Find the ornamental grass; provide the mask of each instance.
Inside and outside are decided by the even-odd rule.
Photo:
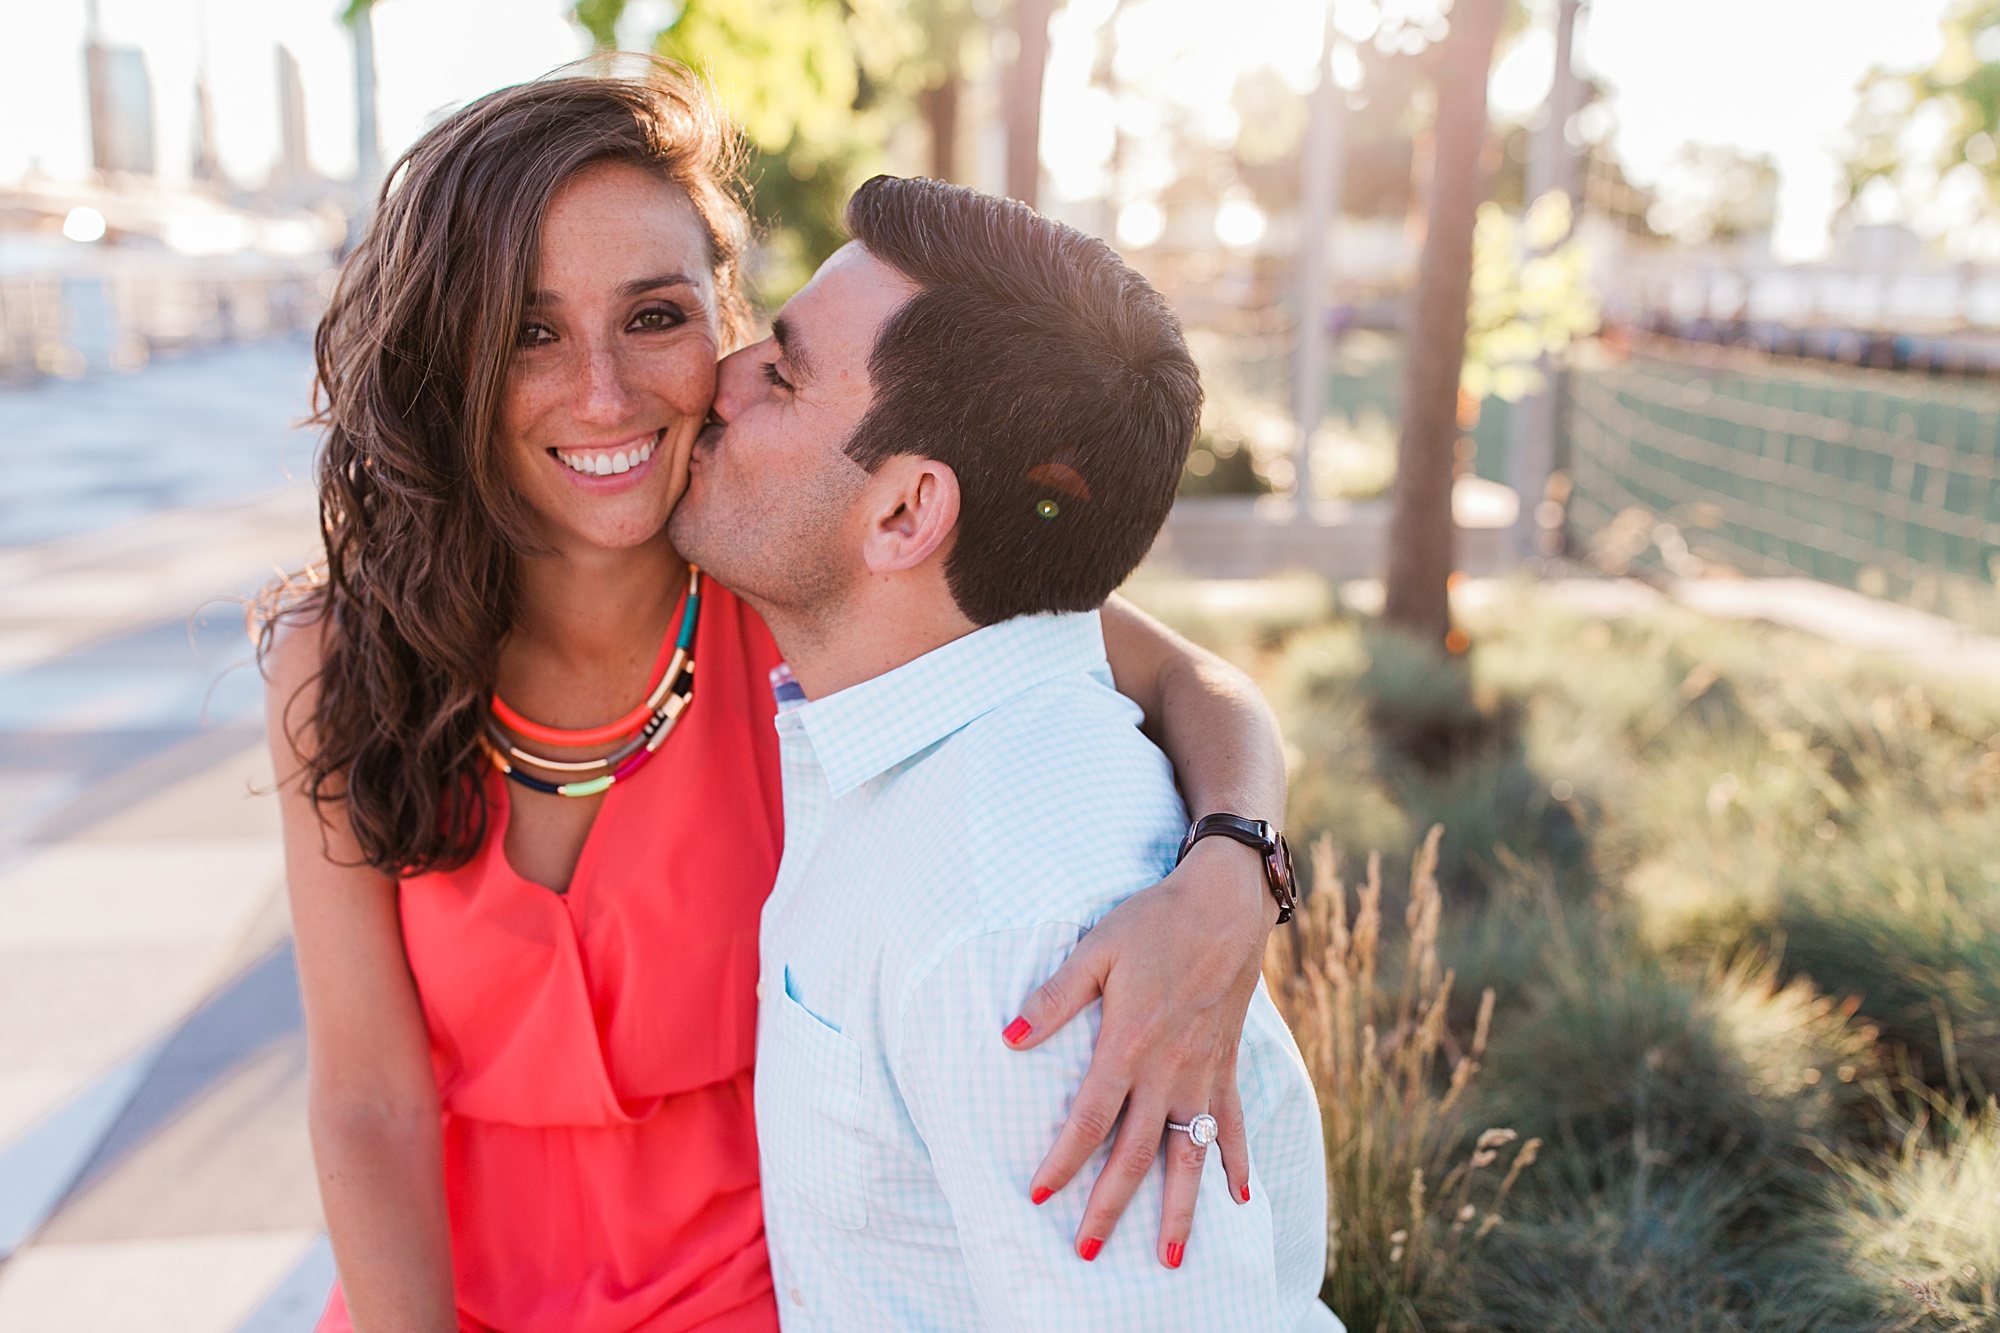
[[[1309,582],[1229,585],[1227,605],[1184,583],[1174,595],[1209,618],[1198,636],[1254,672],[1278,711],[1293,755],[1291,827],[1315,845],[1316,892],[1266,960],[1271,988],[1294,1027],[1323,1101],[1334,1223],[1326,1296],[1351,1329],[1835,1332],[2000,1329],[2000,1115],[1989,1098],[2000,1089],[2000,681],[1933,676],[1920,664],[1870,658],[1770,626],[1718,622],[1611,590],[1486,586],[1454,609],[1472,644],[1457,660],[1416,648]],[[1369,866],[1358,885],[1335,869]]]
[[[1833,1259],[1827,1279],[1843,1300],[1846,1323],[1889,1331],[1931,1329],[1963,1333],[2000,1328],[2000,1100],[1975,1109],[1949,1099],[1911,1093],[1919,1113],[1902,1124],[1901,1144],[1889,1160],[1853,1159],[1843,1163],[1833,1191],[1835,1208]]]
[[[1329,1195],[1329,1262],[1323,1297],[1353,1330],[1420,1330],[1450,1316],[1459,1303],[1453,1280],[1471,1251],[1489,1242],[1511,1192],[1542,1146],[1502,1126],[1472,1134],[1468,1095],[1486,1048],[1495,999],[1484,992],[1470,1036],[1461,1043],[1447,1023],[1455,977],[1438,963],[1437,943],[1443,903],[1435,874],[1442,828],[1432,827],[1414,858],[1404,919],[1406,935],[1399,967],[1385,968],[1381,857],[1370,856],[1366,878],[1350,898],[1327,838],[1314,844],[1312,890],[1290,927],[1276,933],[1265,966],[1267,983],[1295,1033],[1318,1094],[1326,1139]]]

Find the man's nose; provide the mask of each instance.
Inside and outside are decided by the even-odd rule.
[[[763,344],[759,343],[739,350],[723,359],[718,368],[716,393],[713,405],[714,414],[725,423],[730,421],[745,407],[760,397],[766,386],[760,373]]]

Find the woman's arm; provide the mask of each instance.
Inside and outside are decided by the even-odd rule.
[[[1164,881],[1117,908],[1089,933],[1064,965],[1028,999],[1011,1033],[1017,1050],[1031,1048],[1102,995],[1102,1022],[1092,1063],[1055,1144],[1030,1183],[1036,1199],[1065,1187],[1124,1115],[1109,1159],[1092,1191],[1077,1238],[1106,1238],[1159,1154],[1168,1119],[1184,1123],[1203,1110],[1215,1116],[1232,1197],[1246,1202],[1250,1191],[1247,1140],[1234,1067],[1243,1023],[1258,980],[1265,942],[1278,913],[1256,851],[1226,839],[1207,838]],[[1116,684],[1144,713],[1146,730],[1172,760],[1191,817],[1227,812],[1282,825],[1287,794],[1283,750],[1276,720],[1247,676],[1115,597],[1102,615],[1107,652]],[[1158,1255],[1162,1263],[1177,1267],[1188,1242],[1203,1158],[1183,1133],[1171,1137]]]
[[[454,1333],[457,1327],[444,1190],[438,1100],[422,1012],[402,946],[395,881],[364,865],[341,810],[316,811],[303,791],[300,754],[286,728],[289,721],[301,746],[312,745],[309,726],[320,652],[318,631],[301,625],[282,634],[268,658],[267,731],[280,793],[289,900],[308,1042],[309,1126],[325,1217],[349,1314],[357,1333],[385,1330]]]

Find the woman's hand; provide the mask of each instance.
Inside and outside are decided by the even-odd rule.
[[[1248,1200],[1250,1175],[1245,1124],[1236,1078],[1236,1058],[1245,1017],[1259,977],[1264,947],[1277,913],[1257,852],[1225,838],[1202,839],[1165,881],[1123,903],[1083,937],[1073,955],[1028,1000],[1006,1035],[1017,1051],[1032,1048],[1102,996],[1103,1016],[1093,1058],[1065,1125],[1031,1181],[1032,1198],[1039,1203],[1067,1185],[1116,1128],[1110,1157],[1095,1183],[1076,1239],[1079,1254],[1093,1259],[1166,1144],[1167,1162],[1158,1251],[1160,1263],[1178,1268],[1189,1239],[1205,1154],[1185,1133],[1164,1128],[1169,1120],[1184,1124],[1204,1111],[1214,1116],[1231,1197],[1240,1204]]]

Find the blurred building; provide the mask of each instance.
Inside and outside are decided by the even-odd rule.
[[[306,98],[298,61],[291,51],[281,45],[275,48],[278,82],[279,155],[272,172],[271,191],[276,195],[291,197],[313,190],[324,183],[311,164],[308,150]]]
[[[254,190],[229,180],[219,161],[205,68],[197,75],[186,185],[160,178],[154,91],[143,52],[100,40],[93,6],[82,52],[89,114],[90,173],[83,179],[56,179],[37,172],[0,188],[0,381],[138,368],[156,355],[207,344],[310,329],[322,304],[324,283],[345,238],[360,195],[350,183],[330,181],[313,169],[307,150],[307,104],[296,58],[277,47],[280,149],[267,184]]]
[[[85,46],[86,84],[90,109],[92,161],[97,172],[151,175],[155,170],[153,104],[151,83],[143,53],[135,48],[111,47],[93,38]]]

